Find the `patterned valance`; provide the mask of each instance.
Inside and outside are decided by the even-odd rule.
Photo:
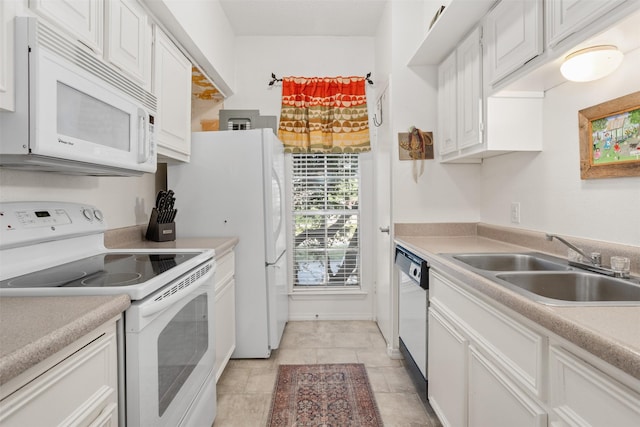
[[[364,77],[328,77],[322,78],[284,77],[282,85],[282,105],[278,135],[285,147],[285,152],[298,153],[352,153],[370,151],[370,141]]]

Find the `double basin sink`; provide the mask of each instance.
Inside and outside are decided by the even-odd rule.
[[[480,253],[458,254],[441,254],[479,274],[532,300],[549,305],[606,305],[610,306],[625,305],[640,305],[640,283],[635,279],[621,279],[585,271],[569,266],[566,260],[539,253]]]

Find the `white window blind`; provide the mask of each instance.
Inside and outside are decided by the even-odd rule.
[[[293,266],[294,286],[298,288],[339,287],[360,287],[359,206],[360,172],[358,154],[293,154],[292,192],[293,244]]]

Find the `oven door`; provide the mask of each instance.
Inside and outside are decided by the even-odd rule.
[[[199,425],[211,425],[215,417],[215,376],[213,371],[215,362],[214,333],[214,261],[210,260],[142,301],[135,301],[125,314],[126,342],[125,356],[126,362],[127,427],[162,426],[178,426],[197,421]],[[200,402],[207,400],[206,405]]]

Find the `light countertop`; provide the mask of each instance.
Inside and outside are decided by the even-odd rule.
[[[163,242],[157,242],[145,240],[128,242],[112,246],[112,248],[125,249],[134,249],[134,248],[149,249],[213,249],[216,257],[219,257],[232,250],[238,244],[239,240],[237,237],[200,237],[196,238],[179,238],[173,241]]]
[[[126,310],[130,305],[130,299],[126,294],[116,296],[76,296],[54,297],[0,297],[0,386],[29,368],[44,360]]]
[[[559,336],[582,348],[636,378],[640,380],[640,307],[590,306],[550,306],[533,301],[475,273],[470,269],[463,268],[448,259],[437,255],[441,253],[505,252],[531,252],[533,249],[479,236],[430,237],[424,236],[396,236],[397,243],[429,261],[431,265],[466,284],[477,291],[535,322]]]

